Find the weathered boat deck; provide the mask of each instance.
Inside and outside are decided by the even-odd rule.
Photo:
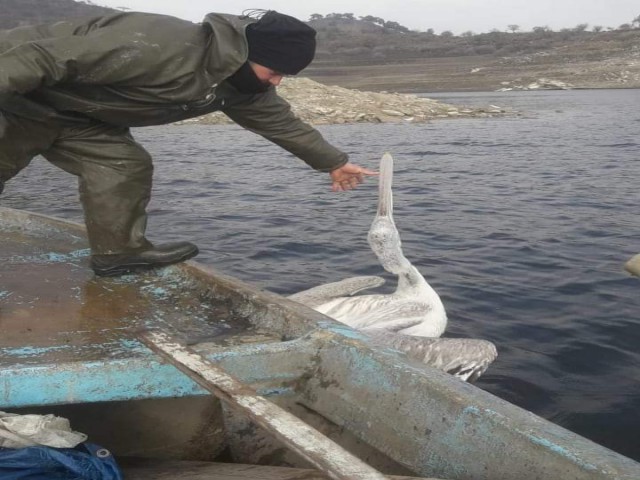
[[[88,266],[89,251],[53,238],[34,243],[32,238],[29,243],[22,232],[0,232],[0,242],[3,246],[2,258],[3,265],[0,271],[1,298],[0,315],[0,368],[20,361],[30,363],[80,361],[126,358],[137,353],[131,348],[132,332],[145,328],[161,328],[174,333],[191,343],[201,342],[209,339],[219,342],[232,338],[237,341],[244,331],[251,336],[250,325],[240,319],[232,321],[228,307],[221,302],[202,301],[190,294],[188,285],[182,284],[177,277],[152,275],[111,278],[94,277]]]
[[[53,227],[37,236],[28,228],[8,228],[0,230],[0,380],[4,379],[4,408],[77,402],[145,398],[162,398],[205,393],[168,365],[161,365],[153,354],[136,340],[136,332],[143,329],[161,329],[188,343],[209,351],[254,343],[267,344],[280,341],[280,337],[258,330],[241,316],[233,316],[226,300],[212,297],[207,289],[177,269],[170,268],[141,275],[106,278],[95,277],[89,266],[89,251],[82,233]],[[26,375],[30,377],[29,388],[23,381]],[[121,388],[113,388],[114,380]]]

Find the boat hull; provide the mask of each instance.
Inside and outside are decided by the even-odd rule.
[[[121,431],[133,428],[146,417],[150,424],[174,412],[193,415],[190,429],[217,440],[194,449],[214,456],[227,448],[255,458],[250,461],[294,462],[291,456],[271,446],[262,450],[264,436],[237,414],[233,414],[175,368],[162,362],[136,339],[136,328],[158,328],[171,331],[225,371],[329,434],[387,472],[457,479],[640,479],[639,464],[466,383],[404,357],[400,352],[373,346],[366,336],[286,298],[266,292],[192,261],[141,275],[111,279],[95,278],[90,273],[83,229],[76,224],[0,207],[0,238],[5,246],[0,274],[0,325],[4,331],[0,344],[0,409],[44,410],[69,413],[68,417],[91,417],[109,427],[112,418],[120,418]],[[73,424],[75,428],[95,436],[98,426]],[[177,432],[185,443],[194,442],[192,434]],[[142,436],[131,444],[144,451]],[[130,417],[125,415],[129,403],[137,405]],[[169,423],[169,429],[179,430],[180,421]],[[158,414],[149,413],[152,403],[159,407]],[[185,450],[178,457],[199,456]],[[87,415],[73,415],[84,408]]]

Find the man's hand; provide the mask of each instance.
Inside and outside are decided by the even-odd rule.
[[[341,167],[330,172],[330,175],[332,183],[332,192],[351,190],[364,181],[364,176],[378,175],[378,172],[372,171],[351,163],[347,163]]]

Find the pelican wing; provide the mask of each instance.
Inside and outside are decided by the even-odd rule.
[[[386,331],[369,331],[367,333],[377,345],[389,347],[402,351],[409,357],[428,365],[451,374],[463,380],[471,382],[477,380],[497,357],[497,350],[492,343],[484,340],[470,339],[450,339],[417,337],[398,334]]]
[[[385,295],[382,302],[378,301],[374,303],[375,298],[380,296],[371,296],[372,303],[368,312],[360,314],[350,322],[345,322],[359,329],[387,329],[393,331],[417,325],[424,321],[430,308],[429,305],[416,301],[408,301],[389,295]],[[362,302],[369,299],[365,296],[357,298]],[[407,324],[401,328],[400,327],[403,323]]]
[[[422,317],[407,317],[409,318],[392,319],[375,323],[370,326],[360,329],[365,332],[382,331],[398,332],[407,328],[418,325],[424,320]]]
[[[350,296],[367,289],[378,287],[384,284],[385,280],[381,277],[375,276],[362,276],[348,278],[341,281],[324,284],[289,296],[288,298],[305,305],[314,308],[334,299],[339,297]]]

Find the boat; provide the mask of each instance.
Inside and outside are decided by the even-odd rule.
[[[126,478],[218,479],[226,477],[214,472],[245,471],[247,478],[380,478],[390,475],[460,480],[597,479],[640,479],[640,464],[460,380],[404,356],[402,352],[372,344],[366,335],[289,299],[255,287],[193,261],[142,274],[111,278],[94,277],[88,265],[90,255],[82,225],[0,206],[0,410],[18,413],[52,413],[69,419],[74,429],[88,434],[91,441],[109,449],[123,464]]]

